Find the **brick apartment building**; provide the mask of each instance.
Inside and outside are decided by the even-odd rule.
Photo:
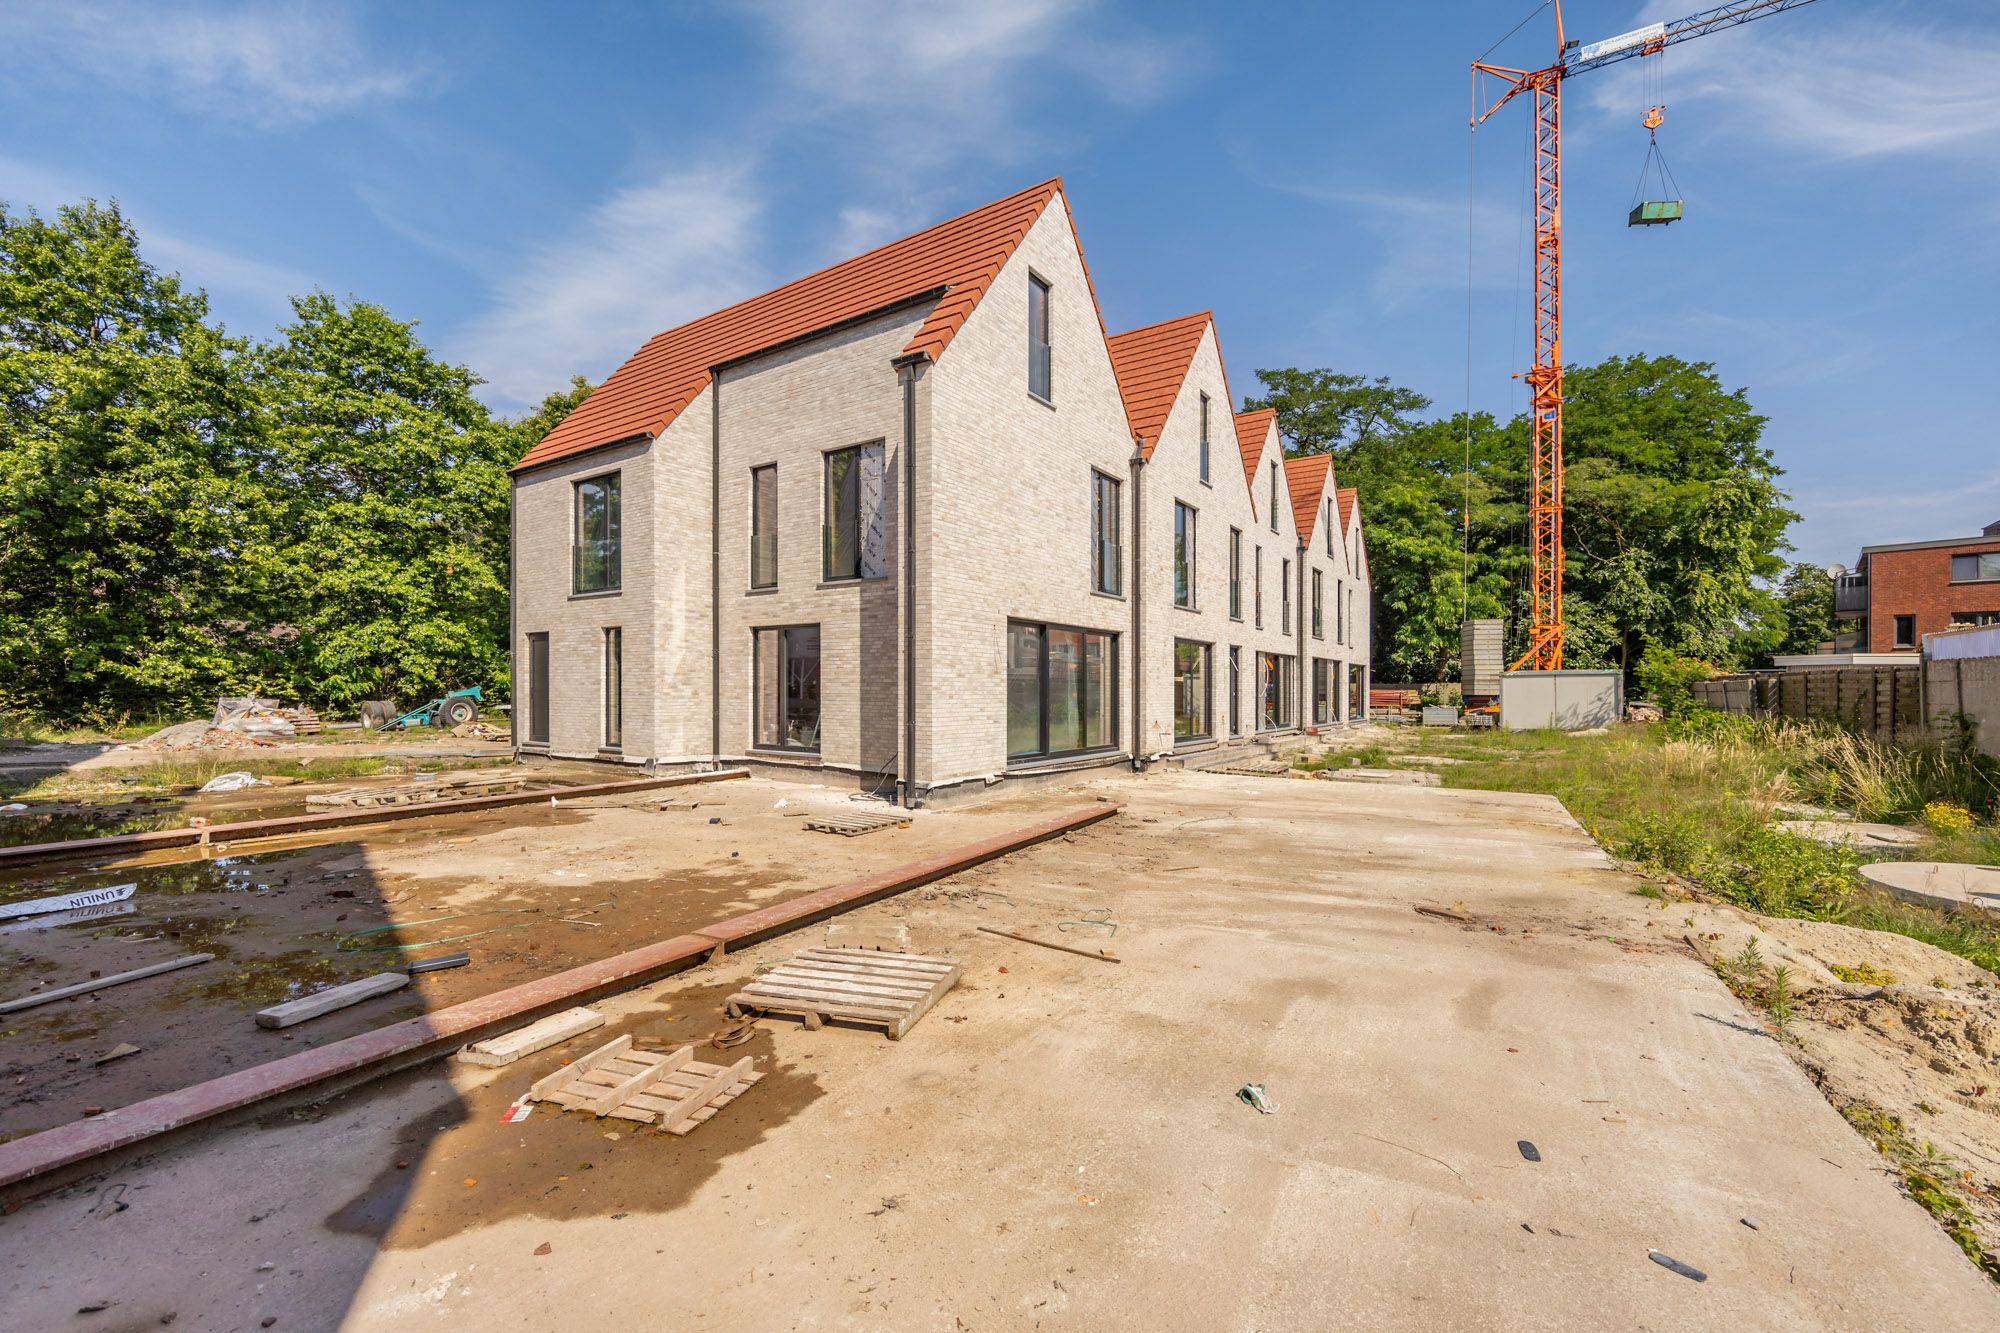
[[[1245,738],[1344,722],[1365,712],[1370,636],[1367,562],[1359,508],[1326,459],[1286,459],[1270,412],[1235,414],[1213,320],[1203,313],[1109,337],[1060,182],[1054,179],[652,338],[519,463],[514,471],[512,627],[517,745],[523,752],[661,765],[750,764],[927,801],[1084,766],[1195,757]]]
[[[1853,644],[1853,651],[1877,653],[1917,652],[1925,635],[1953,627],[2000,623],[2000,521],[1985,526],[1982,536],[1863,547],[1853,572],[1835,578],[1835,616],[1858,622],[1835,642],[1839,645]]]

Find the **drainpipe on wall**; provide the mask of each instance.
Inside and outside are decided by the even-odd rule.
[[[1307,602],[1307,558],[1309,547],[1305,538],[1299,537],[1296,558],[1297,588],[1295,599],[1297,618],[1295,626],[1297,646],[1297,716],[1301,731],[1310,725],[1308,704],[1310,695],[1308,647],[1308,620],[1310,608]]]
[[[1136,772],[1146,768],[1144,741],[1142,623],[1141,606],[1143,586],[1143,564],[1142,560],[1143,524],[1142,491],[1143,469],[1146,464],[1143,438],[1135,436],[1130,465],[1132,492],[1131,631],[1132,727],[1132,766]]]
[[[711,446],[711,604],[711,765],[719,767],[721,760],[721,706],[720,702],[721,656],[720,600],[721,596],[720,567],[721,534],[720,527],[721,480],[720,475],[721,445],[721,372],[719,368],[711,368],[712,413]]]
[[[899,781],[901,804],[908,809],[922,808],[917,793],[917,759],[918,741],[916,669],[916,384],[919,367],[929,360],[927,353],[914,353],[894,360],[903,386],[903,510],[901,518],[903,552],[902,593],[899,610],[903,624],[900,646],[903,683],[903,729]]]

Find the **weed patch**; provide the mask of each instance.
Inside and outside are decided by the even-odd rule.
[[[1991,1279],[2000,1282],[2000,1257],[1984,1249],[1973,1228],[1974,1215],[1959,1190],[1969,1173],[1959,1173],[1950,1159],[1937,1151],[1928,1141],[1920,1145],[1910,1137],[1901,1120],[1871,1103],[1856,1101],[1841,1108],[1843,1116],[1857,1131],[1870,1140],[1895,1169],[1908,1196],[1927,1210],[1974,1264]]]

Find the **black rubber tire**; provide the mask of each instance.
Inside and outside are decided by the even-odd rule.
[[[440,724],[447,727],[454,727],[474,721],[478,715],[477,705],[469,698],[460,697],[446,700],[439,711]]]

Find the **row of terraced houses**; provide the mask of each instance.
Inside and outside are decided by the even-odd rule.
[[[522,752],[690,768],[722,763],[800,770],[920,804],[1088,765],[1208,761],[1251,739],[1346,723],[1365,713],[1370,634],[1367,561],[1358,506],[1323,456],[1286,458],[1271,411],[1236,412],[1214,323],[1206,312],[1109,336],[1060,181],[1054,179],[652,338],[519,463],[513,477],[515,743]]]

